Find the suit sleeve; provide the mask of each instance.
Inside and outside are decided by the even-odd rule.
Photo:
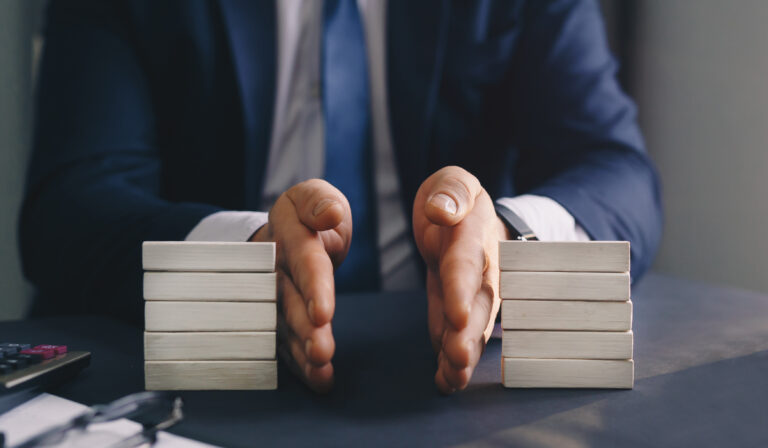
[[[37,287],[39,312],[95,312],[111,314],[125,319],[138,320],[142,309],[141,243],[145,240],[183,240],[189,231],[204,217],[219,210],[206,204],[171,202],[162,198],[160,186],[162,163],[155,141],[155,124],[150,88],[114,2],[54,1],[49,7],[37,94],[33,154],[29,170],[27,188],[20,218],[20,246],[25,274]]]
[[[532,2],[526,12],[513,82],[516,130],[521,150],[515,178],[517,191],[552,198],[564,207],[586,231],[593,240],[627,240],[631,242],[632,273],[636,281],[651,265],[660,240],[662,217],[658,176],[644,149],[644,143],[637,124],[635,106],[619,86],[615,75],[617,66],[608,48],[599,9],[595,1]]]

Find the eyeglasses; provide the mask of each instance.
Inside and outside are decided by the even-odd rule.
[[[48,430],[13,448],[37,448],[57,445],[69,447],[84,447],[101,446],[111,448],[131,448],[147,444],[151,445],[156,442],[158,432],[171,427],[183,419],[182,400],[167,393],[153,392],[141,392],[126,396],[106,405],[97,405],[66,423]],[[114,421],[123,418],[129,418],[143,425],[141,431],[128,437],[102,431],[92,431],[92,425]]]

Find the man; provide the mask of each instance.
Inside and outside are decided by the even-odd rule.
[[[38,287],[37,313],[98,312],[140,320],[140,244],[146,240],[276,241],[282,342],[307,385],[324,391],[332,385],[334,341],[331,327],[336,292],[412,286],[426,281],[431,339],[438,355],[437,387],[448,393],[465,387],[488,339],[499,308],[497,242],[516,232],[495,214],[494,200],[505,214],[513,212],[544,239],[581,240],[630,240],[635,278],[647,269],[660,239],[660,209],[656,174],[645,154],[632,105],[616,83],[614,62],[607,49],[598,8],[594,1],[304,0],[177,0],[54,0],[49,8],[39,88],[35,148],[21,221],[21,245],[26,274]]]

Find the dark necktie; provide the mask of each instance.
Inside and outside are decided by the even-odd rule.
[[[378,289],[379,281],[375,203],[372,162],[369,89],[365,38],[356,0],[324,0],[323,59],[323,103],[326,159],[325,168],[325,179],[339,189],[348,199],[352,210],[353,224],[353,235],[349,254],[335,275],[337,292],[345,292]]]

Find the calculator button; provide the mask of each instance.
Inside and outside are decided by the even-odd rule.
[[[67,346],[63,345],[51,345],[47,344],[45,345],[38,345],[34,347],[34,349],[49,350],[53,350],[57,356],[58,355],[59,355],[67,353]]]
[[[38,356],[27,354],[17,354],[16,356],[15,354],[15,359],[22,359],[26,361],[28,365],[36,364],[43,361],[41,360],[45,359],[39,356]]]
[[[0,362],[0,375],[3,374],[7,374],[12,372],[16,369],[15,368],[14,366],[5,362]]]
[[[22,358],[20,359],[16,358],[15,355],[12,357],[10,357],[4,361],[5,363],[9,364],[15,368],[16,369],[20,369],[25,367],[29,364],[27,360]]]
[[[9,356],[18,353],[19,349],[17,347],[3,346],[5,345],[1,346],[0,347],[0,351],[2,351],[4,355],[5,356]]]
[[[19,352],[24,355],[28,355],[39,358],[40,360],[44,360],[52,358],[55,356],[54,350],[34,349],[29,349]]]
[[[0,349],[4,351],[7,354],[13,354],[17,353],[22,350],[30,349],[32,344],[16,343],[0,343]]]

